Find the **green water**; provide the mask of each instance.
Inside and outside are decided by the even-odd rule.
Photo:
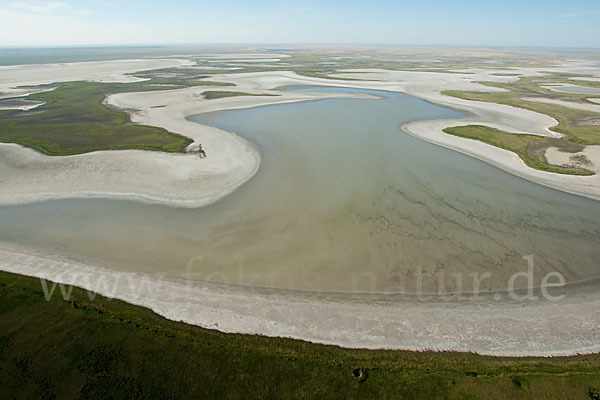
[[[259,146],[262,156],[261,168],[255,177],[234,193],[213,205],[198,209],[182,209],[124,201],[102,200],[61,200],[25,205],[0,207],[0,240],[31,246],[114,267],[177,276],[191,270],[194,279],[259,286],[320,291],[469,291],[474,289],[469,273],[491,274],[479,285],[478,290],[505,289],[511,274],[528,269],[523,256],[534,255],[536,285],[547,272],[558,271],[570,282],[600,275],[600,202],[556,191],[518,178],[470,157],[416,139],[400,131],[401,124],[413,120],[456,117],[460,114],[406,95],[369,91],[381,95],[382,99],[335,99],[217,112],[195,116],[192,120],[236,132]]]

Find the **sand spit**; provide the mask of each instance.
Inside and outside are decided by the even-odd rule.
[[[2,179],[0,197],[0,204],[14,204],[64,198],[115,198],[167,204],[184,207],[196,207],[210,203],[229,193],[251,177],[258,168],[259,160],[256,151],[239,137],[229,134],[229,145],[239,149],[224,172],[221,165],[211,165],[208,159],[202,159],[196,154],[184,154],[152,153],[134,150],[97,152],[81,155],[58,157],[49,157],[15,144],[0,144],[0,164]]]
[[[467,351],[500,356],[553,356],[600,352],[600,295],[593,291],[585,294],[567,295],[558,301],[540,300],[472,300],[382,299],[378,301],[339,297],[335,298],[286,292],[229,290],[196,282],[170,280],[163,277],[113,271],[69,260],[58,260],[51,255],[29,252],[25,249],[3,246],[0,249],[0,270],[57,281],[67,285],[71,284],[134,304],[147,307],[167,318],[221,331],[294,338],[352,348],[422,350],[439,350]]]

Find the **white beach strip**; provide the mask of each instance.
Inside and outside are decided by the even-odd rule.
[[[308,294],[233,289],[229,290],[186,280],[169,280],[163,276],[110,270],[79,262],[56,258],[50,254],[34,253],[24,249],[2,244],[0,248],[0,270],[51,280],[67,285],[73,285],[134,304],[146,307],[167,318],[221,331],[293,338],[350,348],[465,351],[498,356],[555,356],[600,352],[600,294],[596,291],[567,295],[559,301],[539,300],[513,300],[504,294],[500,300],[472,301],[413,299],[396,299],[373,301],[354,298],[326,298]],[[53,288],[60,296],[60,287]],[[46,287],[52,290],[52,285],[47,283]]]

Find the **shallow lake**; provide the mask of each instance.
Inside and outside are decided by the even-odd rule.
[[[299,290],[387,292],[505,290],[512,273],[529,270],[524,256],[534,256],[534,284],[538,285],[547,272],[558,271],[570,282],[600,275],[600,202],[553,190],[522,179],[470,157],[409,136],[400,130],[402,124],[415,120],[458,117],[458,113],[400,93],[342,89],[381,96],[375,99],[333,99],[215,112],[192,117],[193,121],[233,131],[259,146],[263,164],[255,177],[235,192],[217,203],[198,209],[183,209],[125,201],[101,200],[64,200],[0,207],[0,240],[50,251],[117,268],[178,275],[192,271],[194,279]],[[298,88],[293,90],[343,90],[332,88]],[[210,162],[210,149],[206,149],[208,157],[201,162]]]

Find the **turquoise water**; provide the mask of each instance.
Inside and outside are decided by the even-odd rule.
[[[528,269],[523,256],[534,255],[536,285],[547,272],[558,271],[570,282],[600,275],[600,202],[556,191],[511,175],[468,156],[414,138],[400,131],[400,125],[413,120],[458,117],[458,113],[403,94],[357,90],[382,96],[378,99],[335,99],[215,112],[192,117],[194,121],[232,131],[255,143],[263,154],[261,168],[253,179],[225,199],[207,207],[192,210],[124,201],[102,200],[66,200],[0,207],[0,240],[46,249],[80,259],[124,269],[178,275],[191,271],[194,279],[282,288],[323,291],[468,291],[475,289],[468,275],[490,273],[477,290],[505,289],[511,274]]]

